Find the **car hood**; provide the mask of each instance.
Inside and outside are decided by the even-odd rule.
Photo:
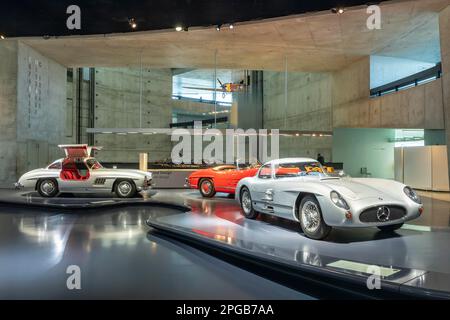
[[[360,181],[356,181],[352,179],[348,178],[342,179],[325,179],[321,181],[338,192],[343,196],[350,199],[355,200],[371,198],[376,198],[383,197],[385,200],[392,197],[380,188],[374,187]]]

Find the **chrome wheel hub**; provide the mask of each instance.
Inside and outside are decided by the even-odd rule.
[[[248,214],[250,213],[252,208],[250,195],[248,191],[246,189],[242,194],[242,207],[245,213]]]
[[[52,181],[46,180],[48,181],[44,181],[41,185],[41,190],[44,194],[49,195],[54,191],[56,187],[53,181]]]
[[[202,181],[201,188],[204,194],[208,194],[210,193],[212,189],[212,185],[210,181],[204,181],[203,183]]]
[[[302,208],[302,212],[301,217],[303,226],[308,232],[313,233],[319,228],[320,224],[320,213],[317,204],[311,201],[306,201],[308,202],[305,202]]]
[[[132,188],[132,187],[130,183],[126,181],[122,181],[124,182],[120,182],[118,186],[118,189],[121,195],[124,196],[128,195],[131,192]]]

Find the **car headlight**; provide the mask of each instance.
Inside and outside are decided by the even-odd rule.
[[[419,204],[422,204],[420,197],[418,195],[411,187],[407,186],[403,189],[404,192],[410,199]]]
[[[344,199],[339,193],[335,191],[331,191],[330,196],[332,202],[337,206],[346,210],[349,210],[350,208],[346,201]]]

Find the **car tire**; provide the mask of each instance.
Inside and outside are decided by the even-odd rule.
[[[202,196],[206,198],[213,198],[216,193],[214,186],[214,184],[212,180],[208,178],[203,178],[205,179],[200,180],[199,185],[199,189]]]
[[[251,195],[249,190],[247,187],[243,187],[240,193],[240,201],[242,210],[245,217],[249,219],[255,219],[257,218],[259,214],[258,212],[254,210],[252,203]]]
[[[378,230],[379,229],[383,232],[392,232],[399,229],[403,226],[403,223],[398,223],[400,224],[396,224],[384,226],[378,226]]]
[[[59,189],[58,184],[56,179],[52,178],[46,178],[38,181],[37,186],[37,190],[40,195],[40,196],[48,198],[54,197],[59,193]]]
[[[332,228],[326,224],[323,218],[321,208],[319,203],[315,197],[311,195],[306,195],[301,201],[299,207],[299,218],[302,230],[307,237],[312,239],[319,240],[326,238],[330,232]]]
[[[134,182],[133,181],[124,179],[125,180],[120,180],[116,181],[114,189],[114,191],[117,197],[122,198],[133,198],[136,194],[136,187]]]

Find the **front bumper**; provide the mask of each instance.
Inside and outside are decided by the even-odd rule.
[[[25,187],[19,182],[15,182],[17,183],[14,183],[14,188],[17,190],[19,190]]]
[[[154,186],[154,182],[153,184],[152,179],[148,179],[148,180],[146,179],[141,187],[137,187],[137,191],[146,191],[150,189]]]
[[[369,204],[364,200],[352,202],[350,210],[345,210],[337,207],[330,201],[321,197],[319,200],[323,214],[323,218],[328,225],[336,227],[373,227],[384,226],[402,223],[418,218],[423,213],[423,205],[392,201],[393,202],[380,201],[378,202],[374,201]],[[402,207],[405,211],[405,215],[397,219],[389,219],[385,221],[362,221],[361,216],[362,213],[372,208],[377,208],[382,206],[393,207]],[[351,219],[346,219],[346,213],[351,212]]]

